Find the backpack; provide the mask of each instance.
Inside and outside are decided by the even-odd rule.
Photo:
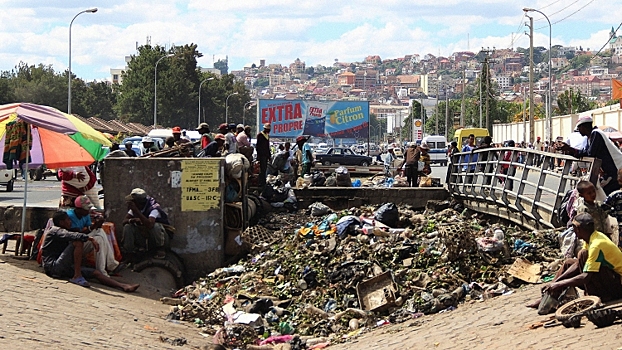
[[[566,192],[561,202],[560,207],[556,208],[558,224],[564,225],[565,226],[568,222],[570,219],[570,213],[567,212],[567,206],[570,199],[571,199],[572,193],[575,189],[571,189]]]

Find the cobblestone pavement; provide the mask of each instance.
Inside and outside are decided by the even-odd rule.
[[[138,293],[128,294],[94,283],[89,290],[64,281],[47,277],[35,262],[18,260],[8,255],[0,255],[0,275],[2,279],[0,290],[0,349],[69,349],[109,348],[114,349],[193,349],[209,343],[210,339],[200,335],[197,328],[190,324],[177,324],[163,320],[169,308],[157,301],[157,291],[141,286]],[[562,327],[528,329],[530,325],[548,319],[523,306],[538,295],[539,286],[529,286],[506,296],[501,296],[487,301],[460,305],[456,311],[423,317],[400,324],[383,326],[348,342],[329,347],[336,350],[373,349],[563,349],[618,349],[622,345],[620,321],[608,328],[598,329],[584,318],[580,329],[567,329]],[[182,337],[187,339],[188,345],[176,346],[161,341],[160,337],[172,339]]]

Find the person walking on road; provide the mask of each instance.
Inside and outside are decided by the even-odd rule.
[[[260,164],[260,171],[258,179],[258,184],[261,190],[265,186],[266,180],[267,165],[271,158],[271,154],[269,138],[269,134],[271,129],[271,124],[267,123],[263,125],[263,130],[258,134],[256,139],[257,141],[256,146],[257,158]]]
[[[405,155],[405,169],[407,181],[409,187],[417,187],[418,171],[418,164],[420,157],[420,152],[417,147],[415,142],[410,142],[406,150]]]

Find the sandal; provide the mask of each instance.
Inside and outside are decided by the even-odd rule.
[[[89,283],[84,277],[80,276],[80,277],[73,279],[75,278],[70,279],[69,282],[88,288],[91,287]]]
[[[166,255],[166,252],[164,251],[157,251],[153,258],[156,259],[160,260],[165,259]]]

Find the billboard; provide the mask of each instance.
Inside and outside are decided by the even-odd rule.
[[[316,101],[294,100],[272,100],[260,99],[258,105],[258,130],[262,130],[262,124],[271,123],[271,136],[277,138],[295,138],[302,135],[337,138],[355,138],[360,139],[368,137],[369,127],[369,102],[365,101]]]

